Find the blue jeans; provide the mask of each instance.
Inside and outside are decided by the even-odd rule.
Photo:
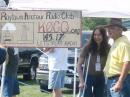
[[[13,76],[4,76],[4,78],[3,82],[4,80],[3,85],[4,83],[3,87],[3,91],[1,92],[3,92],[3,96],[1,97],[11,97],[19,94],[20,93],[18,79],[17,81],[17,77]]]
[[[122,91],[116,92],[110,89],[116,84],[117,80],[118,82],[118,77],[110,79],[107,79],[107,97],[130,97],[130,75],[128,75],[125,80],[123,84],[123,88],[120,90]]]
[[[103,94],[104,96],[104,92],[105,80],[104,76],[96,76],[88,75],[87,82],[86,81],[87,88],[86,86],[84,97],[104,97]],[[93,86],[93,90],[92,88]]]

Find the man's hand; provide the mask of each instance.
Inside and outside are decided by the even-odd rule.
[[[126,78],[128,73],[130,69],[130,61],[128,61],[124,63],[122,69],[121,74],[120,72],[120,76],[118,80],[114,86],[113,85],[112,90],[114,90],[116,92],[120,91],[123,87],[123,83],[125,79]]]
[[[117,81],[117,82],[112,88],[113,91],[118,92],[122,89],[123,85],[123,83],[119,81]]]

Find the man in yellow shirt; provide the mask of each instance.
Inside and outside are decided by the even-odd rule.
[[[105,26],[108,30],[109,37],[113,39],[114,41],[114,42],[109,52],[105,68],[104,69],[104,73],[107,79],[107,97],[130,97],[130,43],[127,38],[127,37],[122,35],[122,31],[127,31],[127,27],[126,29],[122,24],[122,23],[121,19],[116,18],[112,18],[109,24]]]

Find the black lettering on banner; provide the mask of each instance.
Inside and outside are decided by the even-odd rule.
[[[4,20],[2,19],[6,20],[7,19],[6,14],[7,13],[3,12],[1,14],[1,20]]]
[[[80,29],[71,29],[71,33],[75,33],[79,34],[80,33]]]
[[[51,33],[43,33],[43,41],[61,41],[63,39],[64,35],[64,33],[59,33],[55,35]]]
[[[51,17],[51,12],[46,12],[46,19],[50,19]]]
[[[43,41],[51,41],[53,38],[51,33],[46,33],[48,34],[43,34]]]
[[[61,32],[68,32],[69,30],[69,25],[67,21],[63,21],[61,24]]]
[[[60,41],[61,40],[63,39],[64,33],[61,33],[56,35],[56,40]]]
[[[77,42],[75,41],[65,41],[64,45],[69,46],[76,46],[77,44]]]

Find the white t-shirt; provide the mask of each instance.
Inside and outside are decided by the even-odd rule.
[[[68,48],[56,48],[55,47],[54,52],[48,53],[48,60],[49,70],[57,70],[55,71],[62,70],[67,70],[68,67],[67,66],[68,50]]]

